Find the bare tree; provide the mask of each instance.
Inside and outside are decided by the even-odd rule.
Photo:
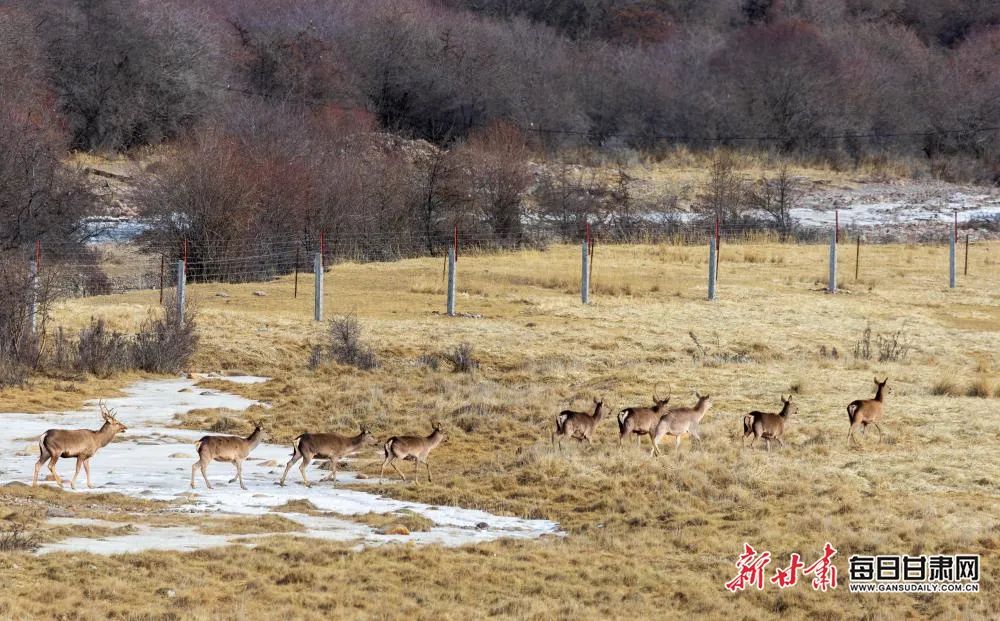
[[[144,3],[140,5],[124,0],[93,0],[76,4],[60,0],[47,5],[43,31],[48,43],[51,82],[58,95],[60,109],[69,124],[72,146],[76,148],[121,150],[144,144],[153,144],[178,135],[201,118],[218,92],[214,44],[205,26],[205,16],[180,9],[169,3]]]
[[[750,204],[753,208],[761,211],[770,218],[773,225],[784,239],[790,234],[794,225],[791,210],[796,206],[801,195],[801,190],[798,180],[789,173],[787,165],[783,165],[775,176],[770,178],[764,175],[754,183],[748,194]]]
[[[744,219],[747,195],[747,183],[743,174],[737,169],[734,157],[727,151],[717,151],[713,159],[708,178],[697,198],[693,208],[704,218],[711,220],[717,218],[721,225],[737,225]]]

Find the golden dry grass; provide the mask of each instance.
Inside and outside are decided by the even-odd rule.
[[[958,289],[947,289],[947,248],[899,245],[862,248],[861,282],[845,279],[846,292],[833,296],[823,293],[826,246],[723,246],[718,302],[704,301],[706,249],[680,246],[598,247],[591,307],[578,304],[578,249],[572,246],[494,256],[460,257],[458,311],[482,316],[445,318],[440,259],[334,265],[326,277],[327,312],[357,314],[384,365],[369,372],[329,365],[311,372],[306,365],[310,345],[323,339],[323,327],[312,323],[309,279],[293,301],[291,279],[243,286],[190,286],[204,338],[192,370],[236,370],[273,376],[271,383],[225,387],[274,404],[263,416],[277,442],[309,430],[350,431],[369,421],[379,436],[428,432],[431,418],[442,419],[451,437],[431,457],[435,481],[375,488],[394,497],[560,521],[568,536],[458,548],[391,546],[355,551],[351,545],[271,537],[252,550],[234,546],[184,555],[158,552],[112,557],[58,554],[35,559],[0,557],[0,617],[129,618],[385,618],[411,614],[421,618],[763,617],[780,614],[803,618],[996,617],[1000,612],[995,571],[1000,528],[997,399],[933,394],[943,376],[964,388],[1000,363],[1000,275],[988,268],[1000,244],[978,245]],[[673,389],[673,403],[690,403],[692,389],[713,394],[716,404],[702,424],[704,447],[684,443],[656,459],[633,447],[619,451],[614,420],[602,421],[592,451],[575,446],[558,456],[547,443],[555,413],[602,395],[613,409],[648,402],[655,386]],[[981,553],[983,558],[982,592],[976,595],[851,595],[846,592],[847,555],[873,553]],[[785,563],[791,551],[815,558],[827,540],[840,550],[841,587],[824,595],[807,586],[730,595],[723,587],[745,540]],[[800,409],[786,430],[786,448],[768,453],[740,448],[740,416],[751,409],[778,410],[778,394],[794,392]],[[57,312],[57,322],[75,326],[99,314],[123,330],[139,325],[156,293],[135,293],[71,301]],[[872,375],[891,377],[882,445],[870,433],[861,449],[846,446],[847,402],[873,393]],[[850,353],[867,324],[878,334],[902,330],[912,347],[906,361],[857,360]],[[472,343],[481,364],[471,375],[419,364],[420,355],[444,351],[461,342]],[[38,407],[70,400],[40,380],[33,387],[0,395],[0,403]],[[362,472],[378,476],[378,454],[374,449],[356,462]],[[202,425],[229,413],[199,412],[186,419],[189,426]],[[75,502],[80,496],[46,490],[45,502]],[[853,255],[840,268],[853,276]],[[75,399],[93,394],[87,381]]]

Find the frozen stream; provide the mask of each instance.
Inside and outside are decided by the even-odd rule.
[[[208,469],[215,490],[207,490],[199,475],[194,492],[189,487],[191,466],[197,458],[193,442],[208,432],[168,428],[176,415],[201,408],[225,408],[241,411],[257,403],[234,394],[197,387],[195,379],[143,380],[124,390],[127,396],[105,400],[129,430],[103,449],[90,461],[95,492],[116,492],[148,499],[180,501],[176,511],[210,516],[261,515],[291,500],[306,499],[319,509],[347,516],[371,512],[386,513],[406,509],[431,519],[435,525],[431,530],[404,535],[381,535],[367,525],[346,518],[287,513],[277,514],[300,523],[306,530],[292,535],[375,544],[390,541],[459,545],[503,538],[533,538],[559,531],[556,522],[499,516],[482,511],[393,500],[373,493],[335,488],[328,482],[308,489],[299,484],[297,467],[292,469],[286,488],[274,485],[291,453],[290,446],[261,443],[244,464],[244,479],[249,491],[240,490],[238,483],[229,483],[235,472],[231,465],[215,461]],[[20,481],[29,484],[38,454],[37,439],[47,428],[98,428],[101,423],[96,403],[91,403],[86,411],[42,414],[0,413],[0,482]],[[42,551],[86,551],[109,554],[154,549],[190,550],[250,539],[261,535],[205,535],[188,526],[176,527],[138,526],[132,534],[102,538],[71,538],[44,547]],[[57,468],[67,487],[75,466],[75,459],[61,459]],[[82,470],[77,482],[78,493],[88,493]],[[354,473],[339,471],[338,482],[354,479]],[[224,378],[239,382],[265,381],[261,378]],[[314,483],[327,473],[323,471],[310,476]],[[377,450],[371,449],[371,456],[363,452],[361,459],[372,459]],[[273,460],[277,465],[262,465]]]

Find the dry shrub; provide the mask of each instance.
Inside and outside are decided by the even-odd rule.
[[[32,532],[28,531],[25,524],[18,522],[12,522],[4,528],[0,529],[0,552],[32,552],[38,549],[40,545],[38,538]]]
[[[464,342],[445,354],[445,357],[452,365],[454,372],[462,372],[466,373],[471,372],[478,368],[479,362],[474,356],[474,347],[470,343]]]
[[[319,366],[323,362],[331,359],[340,364],[351,366],[364,370],[372,370],[378,368],[380,364],[378,357],[372,348],[362,341],[362,327],[354,314],[332,318],[329,327],[329,340],[324,351],[323,347],[315,348],[311,351],[309,363],[312,368]]]
[[[947,396],[952,397],[961,396],[961,390],[955,381],[950,377],[943,377],[936,382],[931,388],[931,394],[937,396]]]
[[[125,334],[109,329],[105,321],[101,319],[91,318],[91,324],[81,329],[77,347],[77,353],[74,367],[78,370],[90,373],[98,377],[107,377],[131,367],[131,344]]]
[[[989,398],[994,395],[994,388],[990,379],[985,376],[981,376],[971,382],[966,391],[966,396],[970,397]]]
[[[165,304],[163,317],[149,316],[135,336],[133,347],[133,364],[137,369],[156,373],[179,373],[194,354],[199,340],[196,330],[196,315],[190,307],[186,310],[183,326],[179,321],[176,305],[168,300]]]
[[[879,362],[886,362],[905,361],[911,347],[902,331],[898,331],[889,335],[876,334],[873,342],[873,334],[870,325],[866,327],[861,337],[856,343],[853,352],[856,359],[871,360],[877,352]]]

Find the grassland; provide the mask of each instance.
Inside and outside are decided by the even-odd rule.
[[[381,487],[391,496],[559,521],[567,535],[536,541],[499,542],[455,549],[401,545],[357,550],[352,544],[322,543],[285,536],[269,538],[252,550],[237,546],[185,554],[159,552],[107,557],[80,554],[0,555],[0,618],[395,618],[660,618],[691,617],[754,619],[773,616],[882,619],[915,617],[984,618],[1000,616],[996,572],[1000,526],[1000,398],[988,395],[1000,368],[1000,244],[977,245],[970,256],[970,273],[954,291],[947,288],[947,248],[934,246],[877,246],[863,249],[860,280],[853,280],[853,254],[842,263],[842,294],[825,295],[825,246],[724,245],[717,302],[705,302],[706,250],[681,246],[598,247],[595,259],[593,304],[582,307],[577,293],[578,251],[576,247],[460,258],[458,310],[470,317],[445,318],[441,260],[335,265],[326,276],[327,312],[357,314],[383,365],[371,372],[330,365],[308,370],[309,347],[325,338],[323,327],[311,321],[311,282],[302,280],[295,300],[290,279],[240,286],[196,285],[189,288],[203,337],[192,370],[231,370],[272,376],[271,383],[225,387],[274,404],[264,418],[275,441],[286,441],[307,429],[349,430],[369,422],[379,436],[428,431],[431,418],[443,420],[450,438],[432,457],[435,482]],[[555,413],[602,396],[613,409],[648,402],[655,387],[673,390],[673,403],[691,403],[691,390],[713,394],[716,405],[702,423],[703,447],[688,442],[656,459],[631,446],[619,451],[614,420],[602,421],[593,449],[572,447],[560,456],[547,443]],[[974,595],[853,595],[846,592],[846,557],[854,553],[982,553],[981,593]],[[840,551],[841,588],[815,593],[808,585],[732,595],[723,588],[744,541],[772,552],[777,567],[793,552],[815,558],[827,540]],[[57,310],[56,322],[73,327],[98,314],[120,329],[135,328],[156,301],[155,292],[133,293],[71,301]],[[114,382],[43,379],[0,394],[0,411],[60,408],[113,387]],[[750,409],[778,409],[781,394],[794,393],[800,409],[786,431],[786,448],[768,453],[740,448],[740,416]],[[890,377],[884,444],[869,435],[860,449],[846,446],[847,402],[873,394],[872,375]],[[903,361],[859,360],[852,351],[868,325],[876,335],[901,333],[911,350]],[[0,489],[3,503],[36,516],[39,504],[81,506],[79,495],[9,486]],[[474,373],[453,373],[445,362],[436,371],[420,358],[471,342],[481,365]],[[139,501],[86,496],[87,511],[126,505],[130,511],[160,511]],[[203,428],[227,412],[195,412],[183,424]],[[360,459],[361,472],[378,476],[375,450]]]

